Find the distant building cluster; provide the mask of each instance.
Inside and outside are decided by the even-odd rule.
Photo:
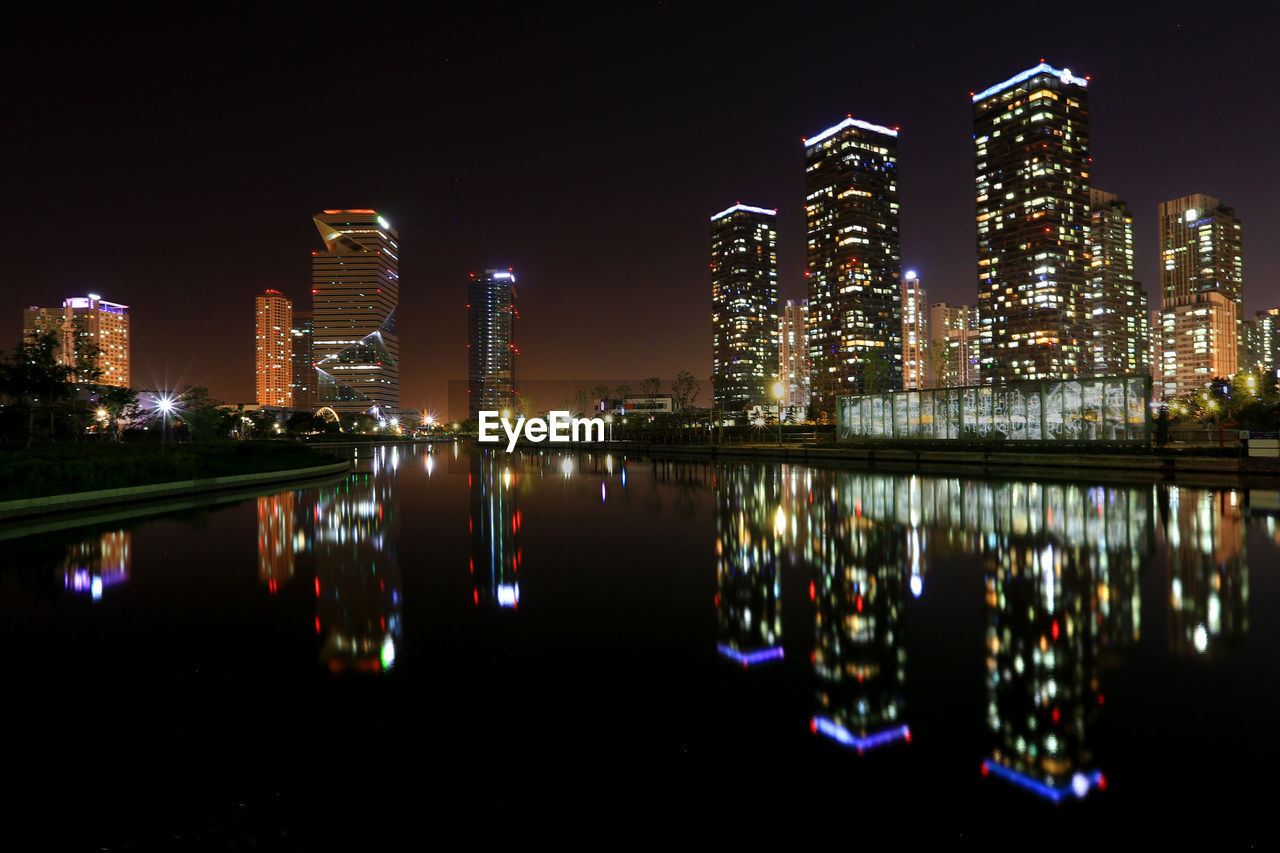
[[[1157,211],[1161,258],[1160,306],[1152,311],[1142,284],[1135,278],[1133,214],[1119,195],[1092,187],[1087,79],[1042,62],[973,96],[977,269],[975,305],[930,304],[920,276],[900,270],[898,129],[848,117],[804,142],[808,301],[778,310],[776,209],[737,204],[712,217],[711,254],[715,406],[727,417],[764,406],[792,418],[803,396],[809,418],[831,417],[840,395],[1039,380],[1151,374],[1155,396],[1168,399],[1198,391],[1211,379],[1243,371],[1274,374],[1280,366],[1280,309],[1269,309],[1244,320],[1241,221],[1224,201],[1198,193],[1162,203]]]

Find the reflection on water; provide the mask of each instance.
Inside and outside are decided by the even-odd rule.
[[[1169,613],[1169,635],[1171,648],[1183,656],[1204,655],[1224,643],[1240,640],[1248,630],[1247,608],[1249,589],[1242,511],[1238,493],[1180,490],[1173,488],[1161,500],[1160,509],[1168,543]]]
[[[469,522],[471,545],[470,570],[473,580],[473,599],[477,607],[483,601],[488,606],[514,609],[518,607],[520,590],[517,574],[521,558],[517,538],[522,520],[517,505],[516,495],[523,477],[528,476],[527,468],[508,458],[491,453],[474,452],[470,459],[469,488],[471,508]]]
[[[1254,560],[1267,567],[1277,550],[1258,530],[1280,543],[1275,516],[1258,523],[1244,493],[1156,486],[1102,487],[814,469],[804,466],[628,460],[623,454],[508,454],[388,447],[358,449],[355,473],[335,484],[265,496],[242,507],[244,548],[256,519],[256,581],[251,555],[240,561],[248,588],[280,613],[296,603],[302,612],[286,629],[305,636],[305,664],[329,673],[399,671],[379,686],[402,683],[428,643],[404,645],[404,619],[421,635],[453,640],[469,631],[516,630],[531,643],[569,629],[547,624],[545,584],[588,569],[598,590],[571,589],[560,615],[597,595],[638,628],[634,649],[615,636],[620,668],[651,657],[645,625],[658,626],[684,660],[662,666],[690,666],[690,681],[723,678],[749,696],[755,683],[784,692],[786,726],[829,761],[860,767],[917,762],[938,747],[939,730],[959,738],[939,770],[1014,799],[1116,801],[1136,771],[1119,756],[1134,725],[1133,695],[1108,680],[1145,654],[1199,668],[1223,663],[1249,642],[1248,530],[1267,550]],[[120,529],[47,545],[55,595],[103,597],[103,590],[130,579],[136,533]],[[437,625],[421,619],[423,591],[445,590],[433,604],[442,612],[466,592],[462,561],[469,560],[472,601]],[[943,610],[971,613],[970,633],[929,643]],[[950,667],[972,688],[954,692],[960,708],[938,711],[938,673]],[[696,608],[667,610],[671,600],[696,592]],[[636,540],[649,537],[663,545],[633,558]],[[438,496],[430,513],[401,494]],[[690,626],[672,613],[705,615],[705,626]],[[448,553],[436,574],[422,554]],[[458,508],[447,525],[437,520],[440,505]],[[609,530],[593,540],[582,531],[598,523]],[[468,538],[460,535],[463,500],[468,512]],[[404,608],[405,582],[419,610]],[[1257,596],[1265,601],[1266,577],[1259,571]],[[659,691],[653,684],[637,679],[636,692]],[[401,551],[406,565],[425,567],[402,578]],[[715,671],[696,669],[700,656],[715,663]],[[92,611],[103,614],[116,601],[110,596]],[[140,568],[127,593],[146,584]],[[676,568],[657,572],[654,554]],[[218,542],[200,539],[196,548],[216,550]],[[325,684],[363,683],[322,676]],[[667,547],[668,530],[685,537]],[[658,586],[642,604],[630,599]],[[702,583],[679,587],[685,574]]]
[[[357,454],[357,473],[338,486],[320,490],[312,514],[314,530],[316,616],[315,631],[324,638],[319,658],[334,672],[346,670],[381,672],[393,668],[401,633],[401,577],[397,557],[399,526],[397,492],[401,450],[395,446],[377,448]]]
[[[132,539],[130,531],[119,530],[94,535],[68,546],[63,573],[65,589],[77,594],[89,594],[94,601],[101,599],[106,588],[127,582],[129,578],[131,558],[130,552]]]
[[[757,476],[755,471],[743,466],[721,468],[717,475],[716,556],[718,652],[745,667],[783,658],[779,557],[781,546],[775,515],[768,510],[777,504],[777,477]],[[776,518],[781,518],[780,506]]]

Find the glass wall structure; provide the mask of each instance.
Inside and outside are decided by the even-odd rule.
[[[840,397],[838,407],[838,435],[840,439],[921,439],[989,441],[1104,442],[1148,443],[1151,432],[1151,378],[1143,374],[1071,380],[1025,380],[1002,384]]]

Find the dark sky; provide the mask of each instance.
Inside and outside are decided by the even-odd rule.
[[[134,387],[204,383],[222,400],[253,402],[253,296],[274,287],[308,309],[311,252],[322,247],[310,217],[323,208],[377,208],[401,235],[401,403],[406,408],[444,408],[447,380],[465,378],[465,288],[469,271],[513,266],[519,279],[521,376],[532,379],[607,379],[711,372],[709,215],[737,201],[779,208],[783,298],[804,297],[802,137],[813,135],[847,115],[900,128],[903,262],[923,277],[932,300],[975,301],[971,107],[968,95],[1045,60],[1089,77],[1094,186],[1126,198],[1136,216],[1139,277],[1158,306],[1154,211],[1160,201],[1200,191],[1226,200],[1243,220],[1246,311],[1280,304],[1280,180],[1275,52],[1280,40],[1280,14],[1209,3],[1147,11],[1121,4],[1044,4],[1051,14],[1035,15],[1029,6],[791,3],[767,13],[747,4],[599,4],[582,13],[563,6],[459,4],[442,11],[377,4],[264,8],[252,5],[90,7],[88,11],[28,9],[7,20],[3,53],[5,261],[0,276],[6,344],[19,338],[22,308],[92,291],[132,307]]]

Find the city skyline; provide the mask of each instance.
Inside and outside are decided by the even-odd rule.
[[[30,198],[38,219],[59,224],[12,273],[9,328],[16,330],[20,308],[95,289],[133,306],[135,387],[202,383],[223,400],[252,400],[252,348],[231,345],[222,294],[279,289],[298,306],[306,305],[307,214],[339,205],[370,205],[403,230],[406,258],[402,327],[422,330],[422,345],[405,354],[401,407],[441,409],[447,381],[465,376],[465,296],[455,284],[469,269],[511,263],[522,271],[522,375],[531,379],[573,376],[584,362],[609,375],[673,375],[686,368],[705,382],[712,369],[705,305],[705,214],[736,198],[779,207],[780,299],[803,298],[803,191],[799,184],[800,138],[845,113],[902,126],[902,267],[917,269],[937,301],[974,303],[969,93],[1045,58],[1089,76],[1095,183],[1126,199],[1135,219],[1136,278],[1152,290],[1157,279],[1156,203],[1198,192],[1225,199],[1248,224],[1244,317],[1275,304],[1280,224],[1265,201],[1263,133],[1184,138],[1176,128],[1212,121],[1227,128],[1253,116],[1243,82],[1261,71],[1262,54],[1251,46],[1268,28],[1238,23],[1185,28],[1175,13],[1158,22],[1123,15],[1088,44],[1028,23],[995,25],[981,57],[959,47],[979,26],[952,12],[945,37],[873,17],[867,26],[881,37],[868,55],[837,74],[834,59],[793,57],[801,28],[789,19],[750,41],[778,60],[763,102],[750,87],[727,87],[716,75],[716,54],[700,42],[708,21],[662,10],[574,22],[562,36],[542,24],[535,39],[449,95],[430,95],[438,126],[458,129],[421,145],[427,107],[393,115],[379,157],[320,169],[336,155],[308,136],[313,123],[299,98],[312,54],[328,43],[304,26],[280,47],[277,61],[253,56],[218,89],[192,60],[231,57],[294,23],[266,15],[249,34],[212,19],[189,57],[186,24],[162,18],[147,22],[148,59],[108,62],[101,80],[87,82],[75,73],[79,61],[35,76],[17,69],[22,198]],[[441,35],[416,56],[394,51],[379,69],[405,71],[405,84],[444,83],[477,67],[481,52],[459,48]],[[87,206],[109,198],[148,227],[158,249],[140,254],[109,238]],[[1175,82],[1153,60],[1193,44],[1231,44],[1234,62]],[[526,146],[502,160],[496,140],[463,138],[475,119],[504,114],[526,123]],[[249,205],[256,220],[233,264],[202,248],[203,237]],[[95,57],[94,29],[121,27],[89,17],[63,28],[61,37],[86,64]],[[672,68],[632,67],[641,45],[663,32]],[[150,69],[157,65],[191,75],[196,85],[171,99]],[[640,262],[618,215],[655,225]],[[170,301],[205,318],[194,330],[175,321]],[[612,48],[573,47],[596,30],[611,33]],[[518,61],[533,62],[527,82],[508,77]],[[742,144],[728,151],[720,138],[730,124]],[[579,81],[584,62],[600,69],[597,80]],[[562,334],[565,329],[600,329],[600,336]],[[626,174],[612,170],[620,154],[630,163]],[[177,280],[184,299],[165,298]]]

